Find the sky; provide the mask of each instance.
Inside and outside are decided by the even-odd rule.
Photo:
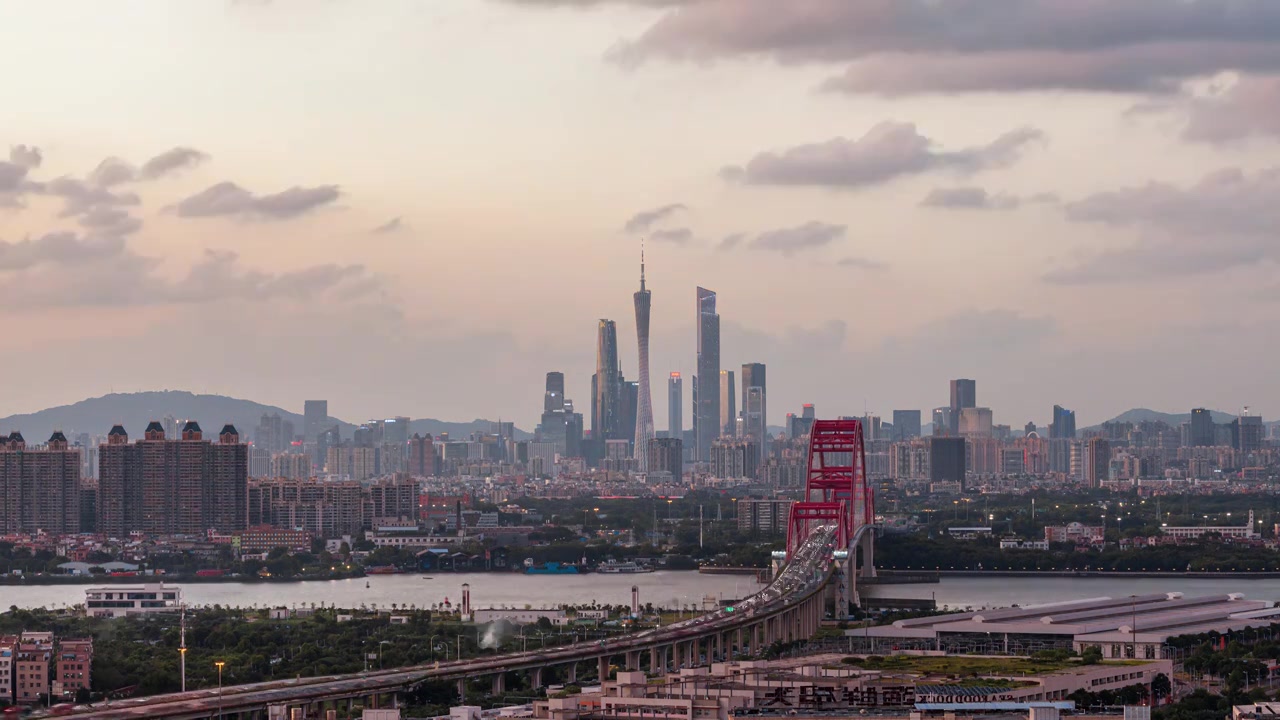
[[[0,111],[0,320],[10,328],[0,339],[0,416],[119,391],[178,389],[232,395],[301,411],[304,398],[327,398],[334,417],[500,418],[536,425],[546,371],[564,371],[568,395],[587,413],[598,318],[617,320],[624,376],[637,374],[634,311],[642,239],[653,305],[651,366],[656,427],[666,429],[666,374],[695,372],[695,287],[716,290],[722,322],[722,367],[766,362],[771,424],[810,401],[822,417],[946,405],[949,378],[971,377],[998,424],[1048,423],[1053,403],[1074,407],[1083,426],[1137,406],[1183,413],[1196,406],[1280,415],[1280,384],[1273,381],[1280,312],[1280,4],[1270,0],[496,0],[190,0],[185,2],[57,0],[0,5],[0,67],[8,68]]]

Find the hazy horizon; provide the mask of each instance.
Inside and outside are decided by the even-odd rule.
[[[375,7],[346,0],[198,0],[170,4],[61,1],[0,6],[0,63],[13,69],[0,118],[0,312],[10,329],[0,347],[6,378],[0,416],[36,411],[114,392],[174,388],[239,397],[300,412],[304,399],[327,398],[334,417],[506,418],[529,430],[538,422],[545,372],[564,371],[568,395],[588,417],[598,318],[617,320],[623,374],[634,379],[637,364],[633,303],[643,237],[652,302],[651,361],[655,427],[666,429],[666,375],[683,374],[687,425],[694,363],[694,287],[717,291],[723,368],[766,362],[771,425],[811,401],[822,416],[877,414],[947,405],[950,378],[972,378],[998,424],[1047,423],[1054,403],[1074,409],[1085,427],[1135,407],[1182,413],[1194,407],[1280,416],[1280,388],[1268,380],[1280,337],[1272,328],[1280,300],[1275,229],[1280,212],[1280,2],[1224,0],[1101,2],[1058,0],[386,0]]]

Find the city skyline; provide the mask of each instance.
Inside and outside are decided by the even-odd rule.
[[[0,413],[33,411],[119,390],[179,388],[253,398],[288,409],[323,394],[350,419],[397,413],[439,418],[504,417],[535,426],[542,373],[563,370],[569,397],[588,399],[594,321],[631,315],[635,238],[648,238],[652,298],[651,371],[696,376],[688,292],[715,287],[722,305],[722,369],[758,361],[770,367],[771,419],[810,400],[834,416],[942,406],[937,388],[956,376],[978,379],[998,419],[1047,422],[1045,409],[1062,402],[1091,424],[1137,406],[1173,410],[1189,405],[1280,415],[1280,390],[1264,381],[1280,339],[1263,331],[1278,303],[1270,196],[1278,158],[1271,56],[1279,12],[1264,3],[1137,4],[1131,11],[1048,0],[1026,6],[1012,29],[991,20],[1005,4],[811,1],[809,14],[745,0],[735,23],[724,22],[729,2],[461,0],[450,4],[387,0],[374,15],[351,3],[199,1],[157,12],[86,7],[72,21],[53,4],[0,8],[0,21],[14,30],[0,61],[38,68],[13,80],[0,145],[0,312],[23,331],[0,347],[0,360],[14,377]],[[511,298],[546,298],[551,280],[557,300],[554,320]],[[161,64],[141,49],[163,34],[180,50]],[[617,348],[629,377],[637,349],[627,326]],[[957,34],[956,8],[974,13],[975,37]]]

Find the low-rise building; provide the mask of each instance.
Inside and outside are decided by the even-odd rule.
[[[473,611],[474,623],[481,624],[502,620],[518,624],[530,624],[535,623],[542,618],[546,618],[554,625],[566,625],[570,623],[565,610],[561,609],[491,609],[477,609]]]
[[[53,653],[52,633],[24,633],[20,639],[14,654],[13,670],[14,676],[14,704],[33,705],[39,702],[50,693],[50,665]]]
[[[162,583],[150,583],[137,586],[117,585],[86,589],[86,615],[93,617],[122,617],[130,615],[178,611],[182,602],[182,591],[179,587]]]
[[[93,653],[93,640],[86,638],[80,639],[67,639],[59,641],[54,670],[53,696],[74,698],[79,690],[89,690],[91,686],[91,672]]]
[[[1105,531],[1104,526],[1090,526],[1077,522],[1073,522],[1063,526],[1045,526],[1044,531],[1044,539],[1046,543],[1067,542],[1079,544],[1099,544],[1104,541]]]
[[[268,552],[277,547],[283,547],[291,551],[309,551],[312,539],[312,534],[304,530],[274,527],[269,525],[261,525],[239,533],[239,545],[241,553],[255,553]]]
[[[14,665],[19,638],[15,636],[0,636],[0,699],[12,704],[14,693]]]

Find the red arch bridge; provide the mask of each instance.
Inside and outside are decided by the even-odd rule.
[[[601,641],[590,641],[530,651],[358,673],[265,682],[123,700],[74,709],[68,716],[109,720],[164,718],[187,720],[214,718],[323,717],[322,710],[360,703],[367,707],[395,707],[399,697],[429,681],[456,681],[464,696],[467,681],[488,678],[495,693],[502,692],[511,673],[527,673],[534,687],[540,687],[545,668],[562,667],[570,682],[595,674],[598,679],[615,666],[657,674],[727,658],[758,655],[775,643],[802,640],[816,632],[823,618],[846,615],[859,576],[873,575],[872,554],[874,507],[865,474],[865,459],[860,421],[815,421],[811,434],[804,500],[793,504],[788,526],[786,551],[775,558],[774,578],[764,589],[728,608],[655,629]]]

